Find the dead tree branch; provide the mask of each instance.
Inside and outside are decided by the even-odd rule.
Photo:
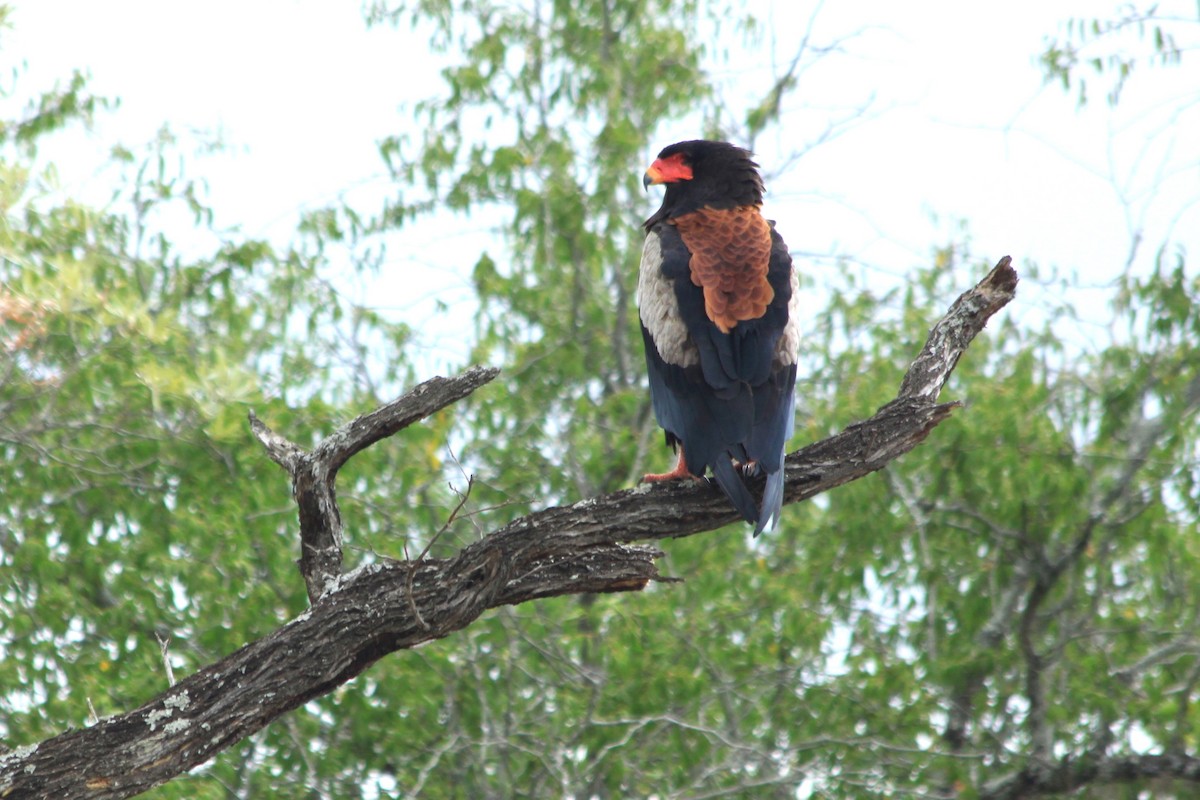
[[[140,708],[0,756],[0,798],[123,798],[138,794],[200,764],[289,711],[346,683],[384,655],[446,636],[470,624],[488,608],[575,593],[637,591],[660,577],[655,564],[660,550],[633,542],[688,536],[720,527],[738,518],[722,495],[710,486],[689,482],[641,486],[530,514],[467,546],[454,558],[376,564],[341,575],[341,527],[333,485],[337,471],[352,455],[464,396],[493,378],[496,370],[475,368],[455,378],[431,380],[398,400],[344,426],[308,453],[252,418],[253,431],[269,454],[291,474],[301,521],[301,569],[312,603],[311,609],[265,637],[192,674]],[[1013,297],[1018,279],[1007,256],[938,323],[903,381],[897,398],[869,419],[788,456],[785,502],[793,503],[869,474],[917,446],[957,405],[936,400],[956,362],[989,318]]]
[[[314,602],[333,587],[341,573],[342,555],[342,524],[336,501],[335,483],[337,472],[353,455],[456,402],[492,380],[499,373],[499,369],[475,367],[454,378],[433,378],[419,385],[398,399],[351,421],[326,438],[311,452],[307,452],[270,429],[250,411],[250,427],[271,458],[288,472],[292,480],[294,498],[298,504],[301,533],[301,556],[299,563],[310,601]]]

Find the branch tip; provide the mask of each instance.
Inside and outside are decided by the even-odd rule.
[[[287,471],[294,479],[298,460],[305,454],[304,450],[287,439],[274,431],[256,415],[251,408],[248,412],[249,423],[252,434],[263,447],[269,457]]]
[[[338,467],[360,450],[470,394],[500,374],[495,367],[474,367],[453,378],[432,378],[402,397],[339,428],[310,454],[276,433],[249,411],[250,428],[270,457],[290,472],[300,513],[302,544],[301,568],[312,604],[309,611],[270,634],[185,678],[154,701],[88,729],[60,735],[34,746],[24,757],[0,763],[0,782],[11,796],[48,786],[48,764],[59,765],[56,787],[70,786],[77,796],[96,796],[117,778],[85,776],[98,757],[124,782],[103,796],[124,797],[159,784],[203,762],[287,712],[343,684],[389,653],[446,636],[471,624],[485,609],[567,594],[642,590],[651,583],[678,583],[681,578],[657,574],[658,549],[626,545],[631,542],[680,537],[715,529],[736,518],[724,496],[704,485],[678,485],[649,492],[627,489],[592,498],[589,503],[547,508],[519,518],[444,559],[421,557],[411,563],[382,561],[373,569],[341,574],[341,525],[333,485]],[[937,403],[937,396],[958,359],[992,314],[1011,299],[1018,279],[1006,255],[978,287],[966,293],[935,326],[896,398],[871,418],[788,456],[785,502],[792,503],[860,478],[912,450],[958,403]],[[1035,783],[1042,776],[1019,773],[985,785],[982,795],[996,800],[1028,796],[1027,788],[1074,789],[1082,782]],[[1200,762],[1144,763],[1114,766],[1131,774],[1200,775]],[[186,702],[187,725],[179,718],[155,731],[166,707],[181,713]],[[471,479],[442,529],[449,528],[464,506]],[[227,680],[232,673],[273,678],[271,683]],[[222,731],[218,737],[195,737],[197,727]],[[228,709],[254,706],[256,714],[230,714]],[[296,664],[320,664],[321,669],[294,670]],[[275,675],[293,675],[294,681],[275,681]]]
[[[1006,255],[999,260],[983,282],[1006,294],[1014,295],[1019,278],[1015,269],[1011,266],[1012,260],[1010,256]]]

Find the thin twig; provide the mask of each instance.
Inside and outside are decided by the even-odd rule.
[[[430,539],[416,559],[411,561],[406,583],[409,604],[416,620],[423,629],[428,630],[430,626],[424,620],[417,607],[413,593],[413,583],[416,569],[442,534],[446,532],[468,500],[475,478],[471,474],[468,478],[468,483],[465,492],[460,492],[452,486],[450,488],[460,497],[459,501],[442,526]],[[407,544],[405,544],[406,559],[407,557]]]
[[[169,656],[169,646],[171,638],[169,635],[164,638],[155,631],[155,637],[160,647],[160,651],[169,685],[173,687],[176,682]]]

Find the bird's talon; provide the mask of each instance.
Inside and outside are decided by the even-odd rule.
[[[643,475],[641,482],[650,483],[680,480],[687,478],[697,479],[697,476],[692,475],[687,469],[686,462],[681,449],[676,467],[672,471],[664,473],[651,473]]]

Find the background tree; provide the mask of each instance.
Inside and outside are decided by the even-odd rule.
[[[174,168],[178,161],[167,133],[142,153],[118,153],[130,176],[107,211],[83,207],[56,189],[53,168],[37,166],[37,145],[64,126],[81,123],[103,106],[79,78],[38,100],[21,118],[4,121],[0,173],[0,429],[1,460],[0,557],[4,566],[0,642],[0,733],[9,745],[28,743],[142,703],[167,687],[172,671],[181,677],[267,632],[305,607],[304,588],[295,581],[294,511],[275,466],[265,462],[244,421],[251,405],[302,439],[313,435],[339,406],[374,403],[354,333],[370,330],[372,367],[403,377],[405,329],[347,305],[324,279],[323,243],[302,232],[288,253],[213,230],[217,244],[208,255],[186,259],[171,245],[159,221],[182,208],[202,227],[211,216],[193,182]],[[336,793],[336,780],[320,776],[310,747],[338,731],[316,707],[235,748],[214,767],[162,790],[162,796],[194,797],[260,794],[281,782]],[[445,435],[437,422],[405,439],[410,451],[372,453],[343,505],[391,508],[403,502],[413,523],[432,526],[449,494],[427,468]]]
[[[421,107],[424,133],[383,143],[399,194],[377,217],[347,208],[313,214],[288,252],[223,234],[209,255],[187,259],[171,246],[156,215],[177,203],[208,222],[202,199],[174,170],[169,137],[134,155],[121,204],[101,213],[64,199],[35,167],[32,148],[58,127],[100,109],[78,80],[4,127],[0,407],[5,578],[0,701],[5,742],[29,744],[98,716],[130,709],[201,666],[268,632],[303,609],[287,487],[247,434],[246,407],[304,446],[411,380],[404,328],[347,303],[333,290],[328,260],[335,251],[366,267],[368,243],[436,206],[501,214],[505,248],[477,260],[477,357],[504,366],[502,386],[473,403],[353,460],[341,479],[352,566],[420,552],[443,557],[525,510],[624,487],[660,453],[643,386],[630,291],[638,244],[636,182],[660,122],[685,115],[715,135],[731,124],[751,133],[771,123],[772,93],[740,112],[718,101],[699,45],[724,16],[696,3],[610,2],[521,6],[450,1],[372,10],[378,22],[415,14],[453,58],[444,92]],[[150,792],[153,797],[248,797],[288,790],[323,797],[477,797],[1050,796],[1076,792],[1186,796],[1197,775],[1192,706],[1197,660],[1195,611],[1197,281],[1166,245],[1153,272],[1128,276],[1114,289],[1112,339],[1081,346],[1063,302],[1045,327],[1005,321],[957,368],[950,393],[971,401],[914,454],[886,472],[788,510],[778,533],[750,542],[743,529],[670,543],[661,571],[687,579],[630,596],[551,600],[496,611],[449,640],[378,663],[357,681],[313,700],[191,774]],[[965,244],[955,242],[890,291],[838,276],[806,342],[798,444],[838,430],[884,403],[946,301],[983,272]],[[458,500],[444,482],[466,489],[465,471],[478,477],[454,524],[433,542]],[[1056,296],[1067,287],[1049,278],[1037,283]]]

